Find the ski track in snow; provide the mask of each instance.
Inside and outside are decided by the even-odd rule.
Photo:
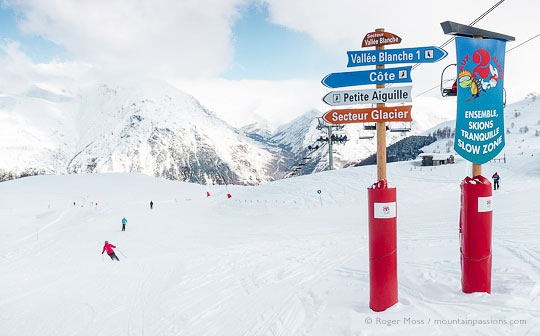
[[[212,335],[387,335],[402,334],[435,335],[462,334],[495,335],[536,335],[540,327],[540,255],[538,226],[540,213],[534,206],[530,211],[516,212],[519,206],[540,197],[537,186],[540,178],[526,173],[505,174],[503,189],[494,193],[492,295],[461,293],[458,230],[459,206],[459,184],[466,170],[465,163],[425,170],[412,169],[414,163],[389,164],[388,174],[398,189],[398,261],[399,303],[382,313],[374,313],[368,308],[369,294],[366,187],[372,183],[374,168],[369,166],[289,179],[255,187],[230,186],[228,191],[222,186],[201,187],[132,174],[61,176],[40,176],[0,184],[0,266],[3,276],[0,281],[0,335]],[[434,319],[524,319],[527,325],[433,325]],[[105,239],[116,245],[120,263],[99,255]],[[398,325],[366,324],[367,317],[400,320]],[[95,200],[99,206],[86,203],[73,207],[73,198]],[[404,318],[423,320],[424,324],[404,325]],[[122,216],[128,219],[127,232],[120,232]],[[483,169],[504,171],[502,165],[487,166]],[[147,209],[150,198],[156,203],[153,210]],[[84,190],[83,196],[72,190]],[[205,198],[207,189],[213,196]]]

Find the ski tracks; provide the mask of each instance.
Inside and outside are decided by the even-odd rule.
[[[365,246],[359,247],[357,236],[344,234],[332,237],[333,242],[328,242],[328,235],[303,239],[286,239],[277,243],[256,243],[228,248],[211,259],[201,257],[187,269],[184,277],[168,295],[176,297],[178,304],[169,304],[169,309],[163,317],[161,325],[155,334],[164,335],[221,335],[225,329],[230,334],[250,336],[265,335],[309,335],[326,305],[327,285],[325,281],[329,278],[342,277],[340,272],[352,258],[358,258],[359,251],[366,250]],[[265,251],[280,251],[278,255],[270,255]],[[191,276],[190,268],[199,270]],[[209,264],[215,267],[209,269]]]

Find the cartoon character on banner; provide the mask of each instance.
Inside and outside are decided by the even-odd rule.
[[[502,72],[502,67],[497,64],[497,60],[494,58],[492,63],[490,53],[484,49],[477,49],[473,55],[473,62],[477,64],[472,73],[468,70],[464,69],[464,67],[470,59],[470,57],[466,57],[460,64],[458,79],[459,85],[463,88],[470,88],[472,96],[467,101],[473,100],[482,96],[490,89],[496,87],[499,79],[499,72]],[[499,67],[501,71],[497,70]]]

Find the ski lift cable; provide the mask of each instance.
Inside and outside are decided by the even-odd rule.
[[[506,51],[505,53],[507,53],[519,47],[536,38],[540,36],[540,33],[532,37],[520,44]]]
[[[476,19],[469,24],[469,26],[473,26],[481,20],[490,13],[497,7],[505,1],[506,0],[500,0],[485,12],[482,14]],[[453,41],[455,40],[455,36],[453,36],[441,45],[440,44],[439,48],[443,49]],[[419,66],[423,64],[424,63],[417,63],[412,66],[411,71],[415,69]],[[434,89],[437,87],[434,87],[421,94],[424,94]],[[386,87],[390,87],[393,85],[391,84],[390,84]],[[516,47],[509,50],[509,51],[513,49],[517,48],[517,45]],[[418,95],[414,97],[417,97],[421,95]],[[436,86],[439,87],[440,85]]]
[[[494,5],[472,22],[468,26],[473,26],[481,20],[490,13],[497,7],[505,1],[506,0],[500,0]],[[455,40],[455,36],[453,36],[441,45],[439,48],[443,49],[453,41]],[[412,70],[424,63],[415,63],[417,64],[413,65],[411,70]]]

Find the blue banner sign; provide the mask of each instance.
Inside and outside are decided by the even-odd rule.
[[[403,63],[432,63],[440,60],[447,56],[447,52],[443,49],[433,46],[428,47],[423,47],[411,48],[378,50],[356,51],[348,51],[348,62],[347,67],[363,66],[370,65],[394,64]]]
[[[334,73],[329,74],[322,80],[322,84],[330,88],[336,88],[359,85],[395,83],[405,83],[412,82],[410,75],[411,67],[402,67],[383,69],[361,71],[357,71]]]
[[[505,52],[506,41],[495,39],[477,39],[457,36],[456,41],[458,94],[456,126],[454,150],[467,160],[477,164],[482,164],[489,161],[499,154],[505,145],[503,107],[503,87]]]

